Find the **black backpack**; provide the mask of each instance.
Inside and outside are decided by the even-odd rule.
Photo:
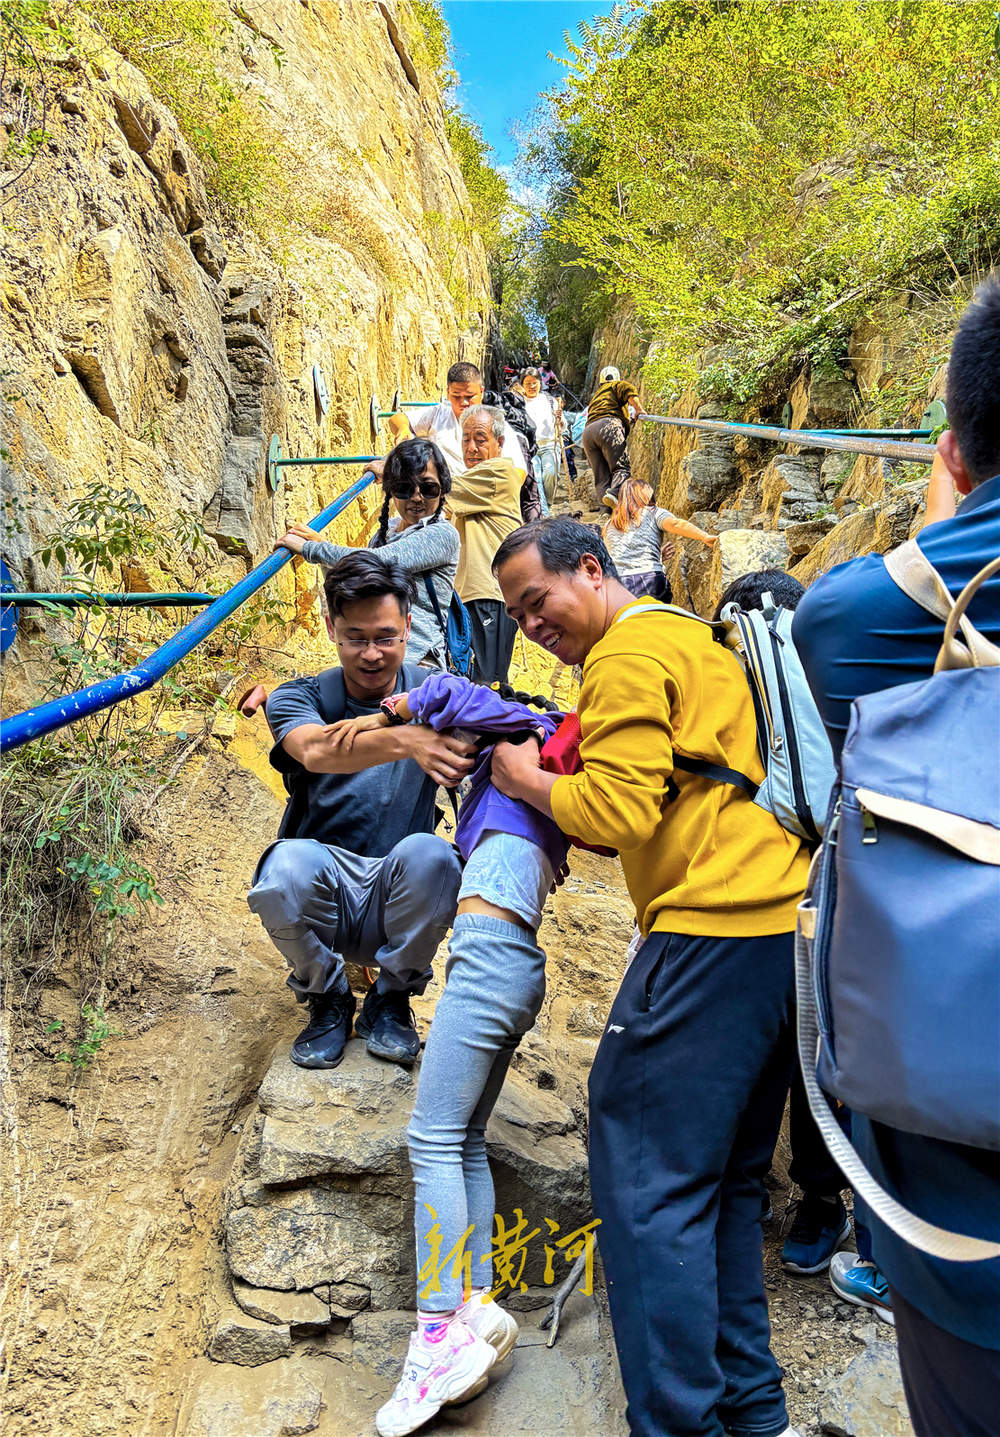
[[[278,839],[298,837],[308,810],[309,773],[299,764],[294,771],[282,775],[288,797],[277,834]],[[347,716],[347,696],[343,668],[336,666],[321,672],[317,677],[319,688],[319,711],[326,725],[336,723]],[[423,666],[404,663],[400,671],[405,692],[417,687],[435,670]]]

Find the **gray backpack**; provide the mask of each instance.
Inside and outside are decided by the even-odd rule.
[[[735,604],[726,605],[720,622],[709,624],[718,640],[735,653],[746,674],[755,712],[758,749],[766,774],[760,786],[738,771],[675,753],[674,762],[677,768],[739,787],[760,807],[772,813],[785,829],[813,844],[820,843],[835,773],[831,747],[791,637],[792,611],[775,605],[770,594],[764,593],[761,610],[744,611]],[[700,623],[708,623],[686,610],[656,602],[629,609],[620,618],[651,611],[669,612]]]

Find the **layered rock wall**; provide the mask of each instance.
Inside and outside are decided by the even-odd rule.
[[[920,529],[928,470],[923,466],[833,451],[801,450],[753,438],[640,423],[630,442],[633,473],[653,485],[657,502],[721,538],[714,551],[695,541],[677,541],[668,570],[675,601],[709,615],[726,584],[743,572],[772,567],[785,568],[806,585],[827,569],[861,553],[885,552]],[[767,405],[748,405],[737,415],[733,408],[702,401],[692,388],[667,411],[678,418],[728,419],[801,428],[875,426],[878,422],[857,415],[878,412],[879,396],[891,390],[921,345],[937,355],[945,352],[958,314],[971,293],[971,281],[956,280],[954,294],[932,304],[916,305],[905,296],[887,300],[856,326],[849,339],[843,374],[818,374],[805,365],[794,375],[786,393]],[[626,377],[635,378],[656,345],[641,335],[632,310],[623,305],[593,339],[587,385],[592,385],[601,366],[614,363]],[[904,423],[917,425],[926,405],[944,396],[945,369],[940,361],[925,391],[913,395]]]
[[[42,538],[61,527],[67,501],[97,482],[133,489],[166,527],[178,511],[205,526],[208,554],[176,552],[159,573],[131,575],[132,587],[201,588],[207,577],[230,583],[268,551],[289,521],[310,519],[358,469],[288,469],[274,494],[264,480],[270,434],[279,435],[286,456],[370,453],[369,398],[438,397],[447,367],[458,357],[480,358],[488,319],[489,288],[482,245],[475,238],[445,252],[440,234],[467,232],[468,197],[446,138],[440,98],[409,57],[398,7],[321,0],[248,0],[225,11],[231,28],[219,58],[220,77],[234,86],[287,157],[287,215],[269,236],[240,224],[207,192],[202,169],[178,122],[139,70],[88,32],[89,64],[73,59],[54,71],[48,139],[5,210],[3,305],[5,561],[24,588],[59,588],[60,572],[36,557]],[[352,542],[363,534],[375,504],[371,498],[340,519],[331,537]],[[300,599],[315,594],[317,572],[299,575]],[[315,366],[330,396],[325,414],[317,396]],[[7,705],[27,694],[9,675]],[[294,582],[288,570],[280,586],[288,598]]]

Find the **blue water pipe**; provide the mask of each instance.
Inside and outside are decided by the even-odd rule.
[[[217,599],[138,665],[126,672],[50,701],[5,720],[0,727],[0,752],[6,752],[149,689],[291,560],[291,551],[280,549],[268,556],[240,581]],[[310,528],[322,530],[345,510],[376,478],[367,471],[313,519]]]

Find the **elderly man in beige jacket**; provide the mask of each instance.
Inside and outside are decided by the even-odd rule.
[[[492,571],[492,559],[503,540],[521,524],[519,497],[523,474],[503,452],[505,418],[502,410],[476,404],[466,409],[461,417],[464,472],[454,475],[447,505],[462,542],[455,586],[470,614],[475,665],[473,679],[486,684],[506,682],[517,627],[507,614],[501,592]]]

